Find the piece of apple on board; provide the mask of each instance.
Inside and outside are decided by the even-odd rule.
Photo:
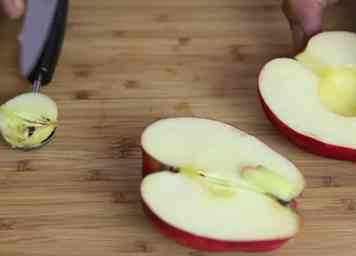
[[[355,134],[356,128],[356,34],[344,31],[328,31],[316,35],[310,39],[305,49],[294,58],[277,58],[270,61],[264,66],[260,73],[258,89],[263,108],[267,116],[276,127],[294,143],[307,151],[326,157],[342,160],[356,161],[356,138]]]
[[[145,213],[157,229],[167,237],[181,244],[194,249],[206,251],[233,251],[256,252],[272,251],[280,247],[297,234],[301,227],[302,219],[296,209],[296,199],[304,189],[305,183],[302,174],[292,163],[255,138],[232,126],[221,122],[200,118],[180,117],[159,120],[150,125],[144,130],[141,140],[143,152],[143,180],[141,184],[141,194]]]

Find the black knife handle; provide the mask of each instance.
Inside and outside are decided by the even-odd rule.
[[[32,84],[35,81],[41,80],[41,85],[47,85],[52,81],[55,71],[61,52],[65,35],[69,4],[69,0],[58,0],[55,15],[53,19],[47,39],[41,55],[35,67],[29,76],[29,80]]]

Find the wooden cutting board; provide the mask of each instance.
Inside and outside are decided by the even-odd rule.
[[[55,141],[47,147],[37,151],[26,153],[10,150],[4,143],[0,143],[0,256],[85,256],[148,255],[193,256],[214,255],[186,249],[164,238],[154,230],[144,217],[139,200],[140,169],[141,165],[139,143],[140,134],[146,125],[160,118],[186,115],[211,118],[229,122],[257,137],[290,159],[301,169],[307,180],[308,186],[300,201],[300,210],[305,222],[300,234],[280,250],[268,255],[292,256],[299,255],[317,256],[353,255],[356,248],[356,166],[352,163],[330,160],[306,153],[292,145],[274,129],[264,116],[256,96],[257,75],[262,65],[273,57],[291,55],[291,39],[287,24],[279,6],[281,1],[268,0],[181,0],[177,1],[157,0],[144,1],[136,0],[77,0],[71,2],[67,37],[55,81],[43,91],[56,100],[60,108],[61,125]],[[16,37],[20,23],[0,17],[0,68],[1,76],[0,99],[1,103],[30,87],[18,76]],[[352,29],[350,1],[346,2],[328,13],[327,28]]]

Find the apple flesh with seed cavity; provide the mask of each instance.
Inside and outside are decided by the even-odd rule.
[[[40,93],[34,93],[24,93],[19,95],[0,106],[0,132],[5,141],[14,148],[29,150],[41,146],[47,139],[53,135],[57,127],[58,111],[57,104],[52,99],[45,95]]]
[[[295,209],[295,200],[304,189],[305,183],[302,174],[292,163],[255,138],[230,125],[216,121],[198,118],[181,117],[159,120],[146,128],[141,139],[143,154],[143,179],[141,185],[141,194],[145,213],[157,229],[167,237],[183,245],[197,250],[221,252],[228,251],[259,252],[271,251],[279,248],[299,232],[301,224],[301,217]]]
[[[354,134],[356,126],[356,34],[343,31],[327,31],[319,34],[311,38],[304,50],[294,58],[277,58],[270,61],[262,68],[259,78],[258,93],[265,113],[272,123],[286,136],[297,145],[307,151],[326,157],[342,160],[356,161],[356,138]]]

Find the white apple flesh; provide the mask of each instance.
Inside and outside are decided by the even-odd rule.
[[[24,93],[8,101],[4,104],[0,106],[0,130],[3,137],[13,148],[28,149],[37,147],[53,133],[57,126],[58,111],[56,103],[48,97],[39,93]]]
[[[273,124],[295,144],[310,152],[323,156],[343,160],[356,161],[356,139],[354,135],[356,124],[356,34],[342,31],[322,32],[311,38],[305,50],[293,58],[279,58],[269,61],[263,68],[260,74],[258,90],[264,111]]]
[[[270,251],[280,247],[299,232],[302,219],[296,211],[294,203],[284,204],[280,202],[294,202],[303,190],[305,185],[304,178],[296,167],[286,159],[255,138],[229,125],[217,121],[195,118],[171,118],[158,121],[146,128],[142,136],[143,160],[143,180],[141,184],[141,193],[145,212],[161,233],[181,244],[196,249],[206,251],[240,251],[253,252]]]

